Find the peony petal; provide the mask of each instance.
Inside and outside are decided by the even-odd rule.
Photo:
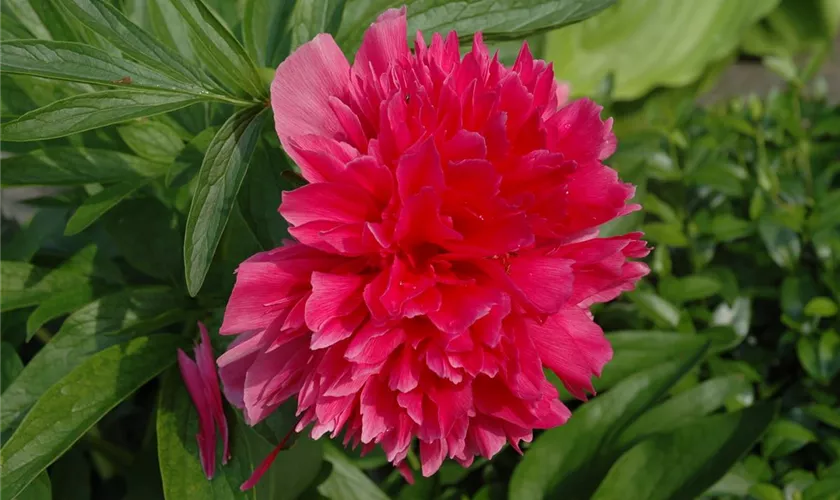
[[[285,145],[288,138],[296,135],[315,134],[333,138],[342,130],[329,105],[330,97],[346,98],[350,77],[350,67],[342,52],[329,34],[319,34],[311,41],[302,45],[278,66],[271,88],[271,101],[275,119],[275,127],[278,135]]]
[[[364,38],[356,56],[353,67],[354,73],[364,73],[371,67],[376,75],[383,73],[397,60],[406,57],[410,54],[407,43],[407,31],[406,10],[404,6],[400,9],[390,9],[381,14],[365,33]]]

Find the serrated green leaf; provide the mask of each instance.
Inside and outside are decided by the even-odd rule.
[[[237,39],[218,19],[202,0],[180,0],[172,3],[190,28],[191,38],[197,56],[201,59],[212,74],[231,89],[242,89],[252,97],[263,99],[267,97],[267,90],[253,62]]]
[[[105,149],[92,149],[68,147],[55,147],[33,151],[25,154],[3,159],[3,174],[1,182],[6,186],[45,185],[82,185],[92,183],[112,183],[160,176],[167,171],[168,165],[149,161],[136,156]]]
[[[27,113],[15,120],[2,124],[2,133],[5,141],[18,142],[34,141],[61,137],[139,118],[151,116],[179,109],[206,100],[207,97],[156,91],[110,90],[83,94],[66,98]]]
[[[607,392],[580,407],[566,425],[546,431],[536,439],[514,471],[510,485],[509,498],[526,499],[554,498],[560,495],[576,498],[587,498],[621,452],[616,440],[619,434],[630,425],[701,359],[705,351],[704,345],[692,351],[626,379]]]
[[[264,108],[255,107],[243,110],[233,115],[221,128],[209,146],[202,165],[187,222],[184,250],[186,281],[191,295],[196,295],[201,288],[244,178],[262,128],[269,115]]]
[[[174,362],[176,349],[185,344],[183,338],[171,334],[136,338],[124,344],[109,347],[84,362],[45,392],[0,452],[4,466],[2,472],[2,493],[5,498],[13,498],[21,491],[111,409]]]
[[[134,88],[169,91],[194,95],[210,94],[207,90],[196,84],[186,83],[141,64],[114,56],[104,51],[88,45],[72,42],[36,40],[10,40],[3,42],[0,52],[3,60],[3,72],[10,74],[17,74],[111,86],[130,86]]]
[[[15,425],[50,387],[90,357],[101,350],[182,319],[184,312],[183,298],[169,288],[156,286],[136,288],[105,296],[71,314],[51,341],[40,350],[26,366],[23,372],[2,395],[0,410],[0,430],[5,430]]]
[[[84,201],[69,219],[65,231],[65,235],[73,235],[82,231],[92,224],[124,199],[147,184],[151,180],[147,179],[136,179],[122,182],[108,187],[97,193]]]
[[[679,428],[670,433],[655,436],[642,442],[623,455],[612,467],[592,498],[596,500],[619,498],[643,498],[651,500],[681,498],[695,498],[716,482],[752,445],[761,435],[775,416],[777,406],[772,402],[763,402],[739,412],[705,417],[693,423]]]

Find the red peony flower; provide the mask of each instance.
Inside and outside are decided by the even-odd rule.
[[[178,349],[178,363],[181,374],[198,414],[199,431],[196,437],[199,450],[199,456],[203,471],[208,479],[212,479],[215,473],[216,457],[216,426],[219,430],[224,447],[222,461],[225,465],[230,458],[229,439],[229,433],[223,407],[212,347],[207,330],[204,324],[199,321],[200,340],[194,349],[195,361],[191,360],[184,351]]]
[[[526,43],[511,69],[490,56],[478,33],[471,51],[461,59],[457,34],[434,35],[429,46],[418,32],[412,53],[407,44],[405,10],[387,10],[369,29],[351,67],[330,35],[319,35],[280,64],[271,91],[277,134],[309,184],[285,194],[280,209],[296,242],[256,255],[241,264],[220,332],[240,335],[218,361],[226,395],[253,426],[290,398],[297,398],[300,430],[312,424],[312,438],[344,432],[344,439],[368,450],[379,443],[393,464],[402,466],[413,440],[418,438],[423,475],[433,475],[447,456],[469,466],[476,455],[491,457],[509,442],[516,450],[535,430],[562,425],[571,415],[542,371],[551,368],[573,395],[584,399],[613,351],[587,309],[594,303],[610,301],[649,271],[643,263],[627,261],[649,253],[639,233],[599,239],[598,226],[639,208],[627,203],[635,190],[601,162],[616,149],[610,122],[599,119],[600,107],[585,99],[566,104],[567,88],[556,83],[551,65],[533,58]]]

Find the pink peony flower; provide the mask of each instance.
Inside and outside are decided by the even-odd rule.
[[[216,460],[216,425],[219,428],[224,446],[222,461],[225,465],[230,457],[228,428],[224,413],[214,357],[207,330],[203,323],[199,322],[200,341],[194,348],[196,360],[192,361],[183,350],[178,349],[178,361],[181,374],[198,414],[199,426],[199,432],[196,436],[199,449],[199,457],[206,477],[211,480],[214,475]]]
[[[365,451],[380,444],[390,461],[405,473],[404,461],[416,437],[424,476],[432,475],[448,456],[467,467],[477,454],[492,458],[507,442],[517,449],[535,430],[561,425],[571,416],[542,370],[552,369],[571,393],[581,399],[593,391],[591,380],[612,356],[612,349],[588,310],[592,304],[612,300],[649,271],[643,263],[628,261],[649,253],[639,233],[599,239],[598,226],[639,208],[627,203],[635,190],[601,162],[616,149],[610,122],[599,119],[600,107],[585,99],[567,104],[567,88],[556,83],[551,65],[533,58],[526,43],[512,69],[490,56],[478,33],[471,51],[461,59],[457,34],[434,35],[429,46],[418,32],[412,53],[407,44],[405,9],[386,11],[369,29],[351,67],[330,35],[323,34],[301,47],[278,67],[271,91],[277,134],[309,184],[285,194],[280,209],[296,242],[256,255],[241,264],[220,332],[239,335],[218,361],[226,395],[253,426],[290,398],[298,399],[299,431],[312,424],[311,437],[344,433],[344,441],[362,445]]]

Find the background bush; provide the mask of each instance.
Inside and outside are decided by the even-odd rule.
[[[4,216],[2,228],[2,395],[0,399],[2,497],[27,499],[352,498],[510,498],[681,499],[699,497],[820,500],[840,498],[840,156],[840,109],[826,101],[824,82],[813,77],[828,57],[840,14],[837,0],[620,0],[495,1],[389,0],[215,0],[6,0],[2,7],[2,185],[60,188],[27,202],[36,214],[23,224]],[[190,346],[198,319],[217,329],[236,265],[252,253],[276,246],[288,235],[277,211],[281,192],[301,182],[280,148],[265,103],[273,68],[297,46],[320,32],[332,32],[347,54],[353,53],[365,28],[384,8],[407,3],[411,30],[458,30],[466,41],[479,29],[510,63],[524,37],[572,84],[573,94],[595,96],[616,119],[620,149],[609,162],[638,187],[636,197],[645,209],[615,222],[605,233],[642,229],[656,248],[649,260],[653,272],[636,291],[595,311],[615,347],[615,357],[596,384],[601,395],[576,407],[568,425],[539,434],[521,457],[508,447],[491,461],[479,460],[469,470],[448,462],[436,476],[407,486],[378,450],[363,458],[325,439],[316,442],[304,436],[283,452],[255,490],[244,494],[237,488],[293,423],[293,405],[252,430],[231,410],[233,460],[209,483],[202,474],[195,442],[197,417],[174,365],[176,347]],[[728,65],[748,54],[783,76],[788,85],[766,97],[746,96],[704,108],[694,102]],[[218,353],[226,340],[212,335]]]

